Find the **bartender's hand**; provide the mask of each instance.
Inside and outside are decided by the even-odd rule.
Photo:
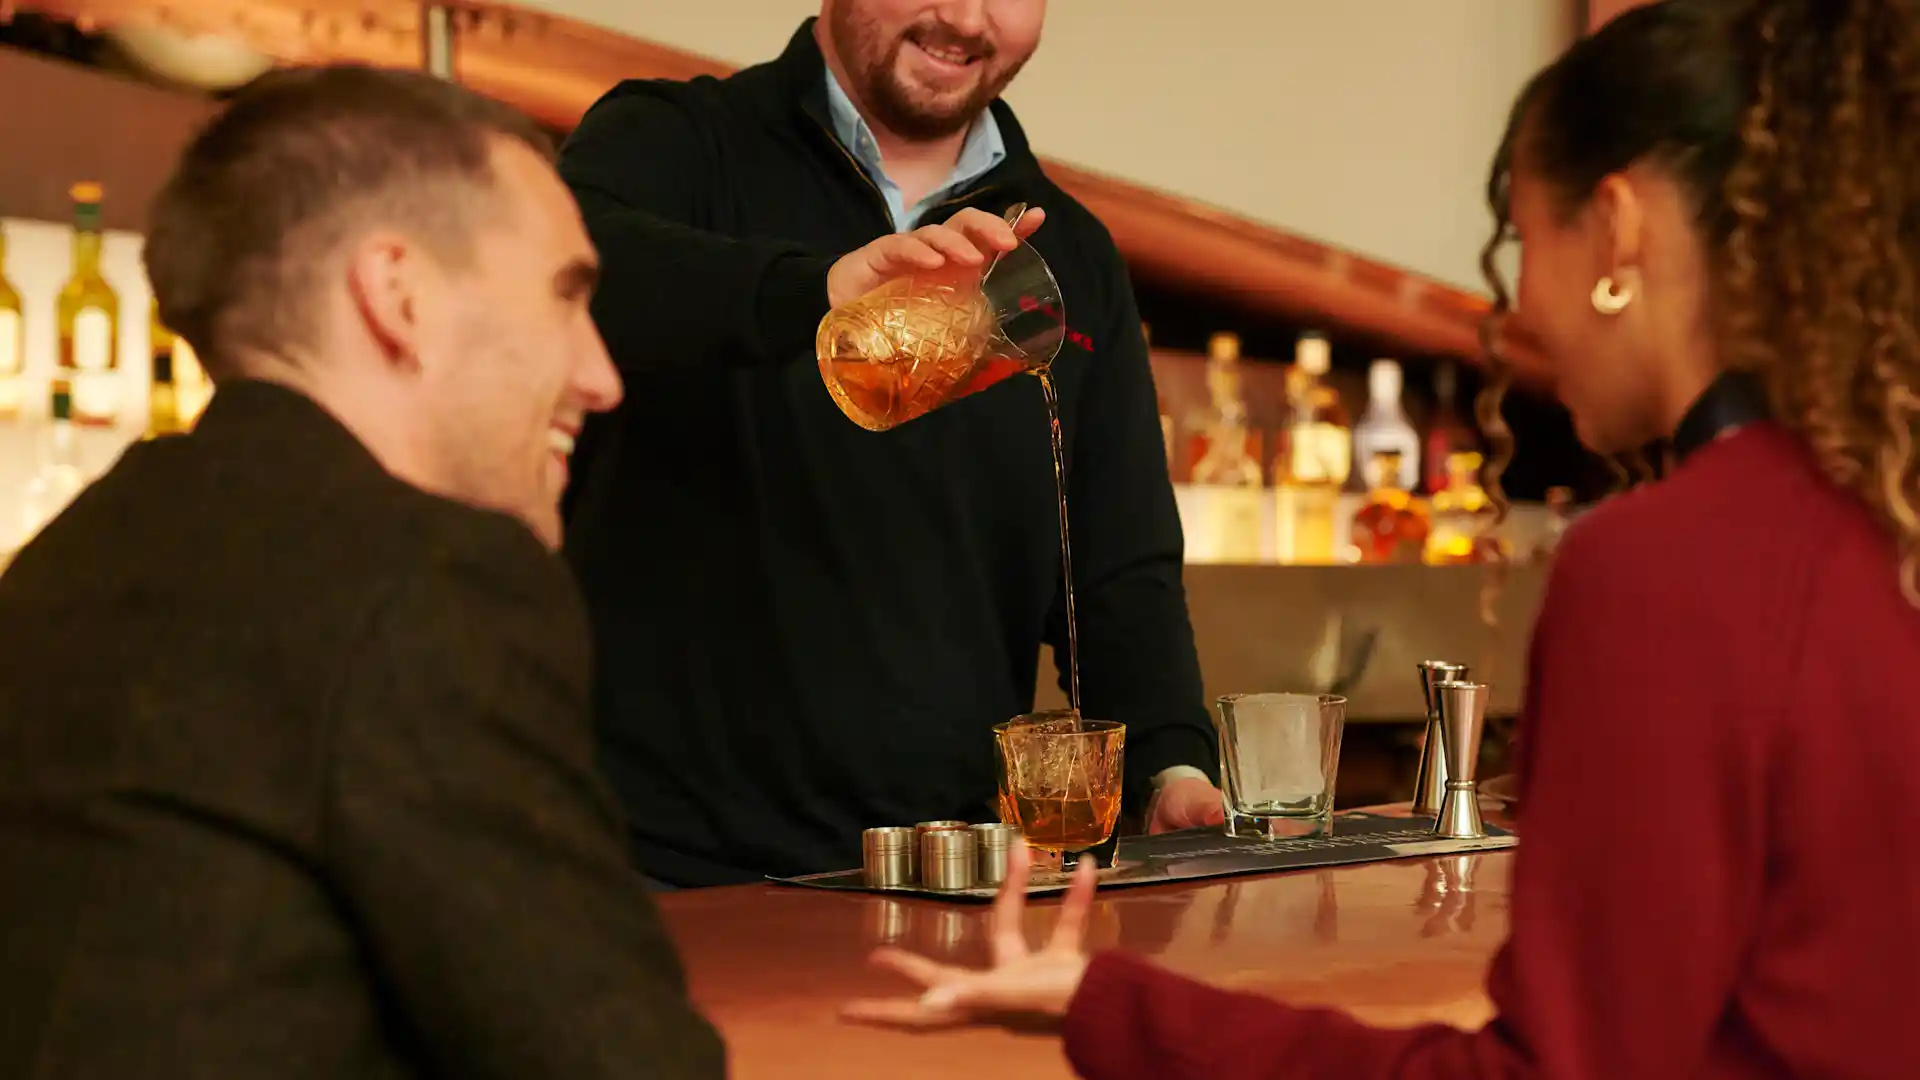
[[[1045,211],[1031,207],[1020,218],[1017,229],[998,216],[968,207],[941,224],[925,225],[911,232],[884,236],[839,259],[829,271],[827,282],[830,305],[836,308],[891,279],[917,271],[933,271],[949,265],[983,267],[997,253],[1010,251],[1044,223]]]
[[[1203,776],[1176,776],[1168,779],[1151,798],[1148,811],[1148,833],[1153,834],[1224,824],[1224,806],[1222,792]]]
[[[855,1001],[843,1007],[843,1017],[860,1022],[919,1029],[990,1023],[1022,1028],[1057,1029],[1089,963],[1083,945],[1088,914],[1095,891],[1094,859],[1082,858],[1061,906],[1059,918],[1047,943],[1037,951],[1030,948],[1022,930],[1030,860],[1024,843],[1016,842],[1009,851],[1008,874],[995,902],[991,924],[991,966],[981,971],[947,965],[896,949],[880,949],[873,956],[874,962],[906,976],[921,988],[919,996]]]

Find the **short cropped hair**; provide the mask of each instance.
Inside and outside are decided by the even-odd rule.
[[[424,73],[349,65],[326,65],[272,71],[242,90],[192,141],[153,204],[144,258],[163,323],[194,345],[215,382],[237,374],[238,357],[250,351],[283,356],[316,345],[320,265],[353,232],[379,223],[407,229],[440,257],[458,261],[471,256],[471,236],[495,180],[490,158],[497,139],[517,140],[552,161],[553,141],[533,120],[510,107]]]

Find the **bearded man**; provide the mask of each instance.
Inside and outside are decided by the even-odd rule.
[[[862,828],[939,819],[990,819],[996,789],[990,726],[1031,709],[1042,642],[1066,665],[1066,608],[1046,411],[1034,380],[1014,379],[882,434],[855,426],[833,405],[812,356],[815,331],[825,312],[904,272],[981,263],[1017,242],[1001,215],[1015,202],[1033,206],[1019,225],[1058,276],[1068,335],[1054,364],[1066,446],[1083,713],[1127,723],[1126,797],[1155,832],[1218,822],[1217,766],[1181,578],[1183,550],[1142,331],[1126,269],[1105,227],[1047,179],[1001,94],[1040,44],[1045,0],[826,0],[778,58],[723,79],[624,82],[598,101],[566,144],[561,163],[604,264],[593,313],[629,390],[619,410],[588,424],[575,455],[566,547],[596,626],[601,762],[628,809],[637,865],[661,888],[713,885],[858,866]]]

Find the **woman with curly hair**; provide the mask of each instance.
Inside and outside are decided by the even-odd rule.
[[[1511,316],[1538,338],[1584,443],[1608,453],[1670,439],[1674,471],[1587,514],[1561,546],[1532,640],[1520,767],[1526,801],[1512,889],[1511,930],[1488,975],[1497,1017],[1483,1029],[1375,1030],[1346,1015],[1209,988],[1117,952],[1086,957],[1079,941],[1093,881],[1078,880],[1048,947],[1031,951],[1020,935],[1021,890],[1001,896],[991,969],[967,972],[896,952],[882,958],[927,988],[917,999],[851,1005],[853,1017],[910,1025],[1055,1021],[1074,1067],[1086,1078],[1551,1078],[1555,1080],[1920,1076],[1920,584],[1916,582],[1917,263],[1920,259],[1920,34],[1908,0],[1666,0],[1622,15],[1541,72],[1519,97],[1488,188],[1502,239],[1517,237],[1524,259]]]

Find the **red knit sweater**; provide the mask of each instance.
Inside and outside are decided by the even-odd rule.
[[[1581,520],[1563,540],[1532,642],[1519,770],[1525,793],[1511,907],[1512,929],[1488,976],[1497,1017],[1478,1033],[1437,1026],[1401,1031],[1374,1030],[1343,1014],[1209,988],[1120,954],[1096,955],[1065,1020],[1066,1051],[1088,1080],[1275,1079],[1324,1080],[1633,1080],[1763,1078],[1910,1080],[1920,1076],[1920,617],[1899,594],[1894,549],[1862,508],[1824,483],[1799,445],[1775,426],[1761,423],[1704,446],[1665,482],[1613,500]]]

